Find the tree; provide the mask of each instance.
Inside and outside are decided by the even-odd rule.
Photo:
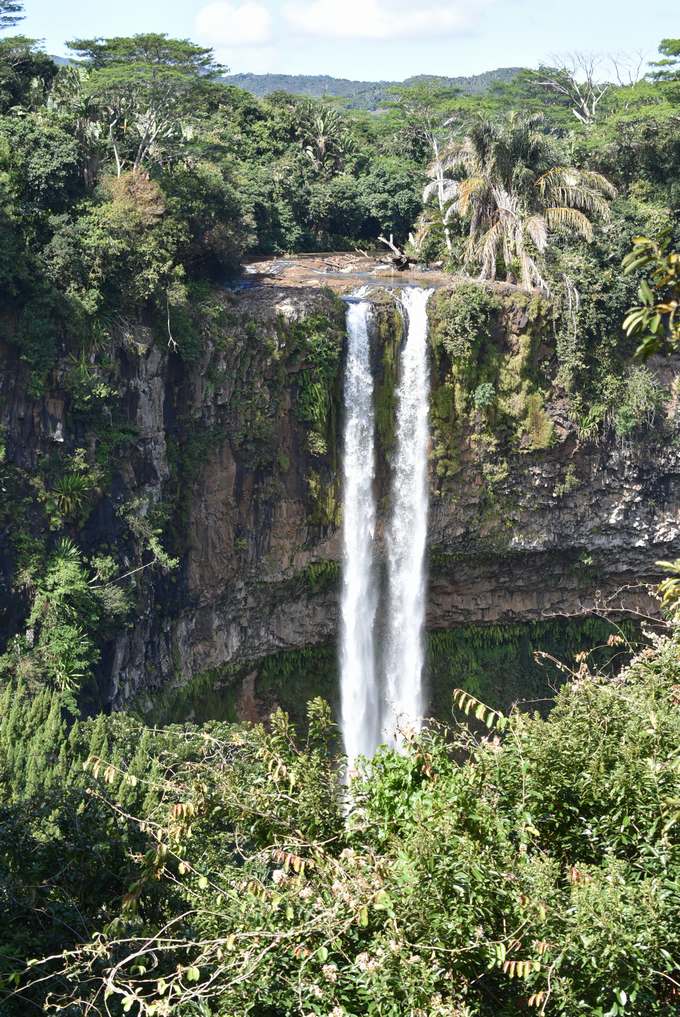
[[[350,793],[338,778],[329,711],[319,700],[309,704],[309,735],[301,740],[280,710],[264,726],[182,735],[195,752],[165,754],[165,771],[149,771],[170,733],[149,733],[147,757],[127,768],[105,752],[88,763],[93,802],[108,798],[116,815],[122,784],[140,769],[152,800],[136,813],[147,844],[133,859],[132,881],[115,921],[105,914],[95,935],[46,963],[32,960],[18,993],[40,992],[47,977],[53,1011],[102,1015],[120,1012],[149,1017],[177,1014],[326,1015],[481,1017],[526,1013],[562,1015],[610,1013],[611,1017],[677,1017],[678,887],[677,821],[679,712],[677,708],[678,636],[647,650],[616,680],[592,673],[583,659],[547,719],[515,709],[505,717],[462,690],[453,693],[458,724],[425,731],[407,743],[402,754],[383,749],[353,780]]]
[[[537,83],[559,95],[569,106],[574,117],[585,126],[591,126],[596,120],[600,104],[611,87],[609,82],[597,80],[602,65],[600,59],[595,55],[577,52],[564,57],[554,68],[542,67],[538,73]]]
[[[170,161],[188,139],[190,121],[194,120],[199,99],[204,99],[216,75],[224,70],[213,61],[212,50],[200,47],[186,40],[170,40],[165,34],[145,34],[132,37],[75,40],[67,45],[86,61],[91,69],[85,89],[97,102],[114,157],[118,177],[127,167],[137,174],[146,164]]]
[[[662,86],[664,93],[668,100],[676,106],[680,103],[680,39],[669,39],[663,39],[659,46],[660,59],[650,65],[656,69],[651,75],[653,81]]]
[[[0,0],[0,30],[4,30],[9,28],[13,28],[23,17],[23,3],[12,0]]]
[[[394,108],[397,115],[400,132],[408,142],[415,156],[424,154],[429,157],[428,175],[431,181],[425,192],[425,200],[435,196],[444,228],[444,236],[447,249],[451,254],[452,244],[449,228],[444,219],[445,208],[451,199],[450,182],[446,177],[446,169],[443,154],[447,133],[460,106],[457,89],[437,87],[429,82],[412,87],[395,90]]]
[[[480,118],[462,141],[454,140],[446,148],[443,159],[446,172],[457,181],[450,189],[453,199],[445,215],[446,222],[458,214],[468,225],[467,260],[479,264],[482,279],[494,279],[501,262],[509,278],[517,272],[523,285],[549,289],[538,261],[547,248],[552,231],[564,228],[574,231],[590,242],[594,233],[590,215],[608,216],[607,198],[613,197],[616,191],[606,178],[595,172],[560,165],[550,137],[541,131],[543,121],[539,115],[529,117],[512,114],[501,124]]]
[[[57,67],[48,55],[38,49],[35,40],[22,36],[9,36],[0,39],[0,112],[5,112],[17,106],[36,109],[44,105],[46,95],[57,72]]]
[[[310,161],[316,171],[332,173],[342,169],[345,159],[353,150],[353,140],[348,130],[345,118],[337,109],[329,105],[308,101],[300,107],[295,133],[305,155]]]
[[[669,38],[662,40],[658,48],[661,55],[661,59],[651,63],[652,67],[659,68],[650,75],[654,81],[661,82],[677,81],[680,80],[680,39],[674,39]]]

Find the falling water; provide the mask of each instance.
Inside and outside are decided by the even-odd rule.
[[[372,756],[379,742],[380,730],[373,633],[376,610],[376,594],[373,567],[373,542],[376,518],[374,485],[375,467],[373,386],[370,358],[369,324],[371,309],[370,304],[362,300],[360,290],[357,301],[350,303],[347,314],[348,349],[344,389],[344,482],[343,527],[344,559],[342,600],[341,665],[342,730],[345,749],[350,767],[358,755]]]
[[[398,732],[419,728],[423,711],[423,650],[422,635],[425,613],[425,557],[428,505],[428,444],[429,372],[427,350],[427,304],[432,291],[409,286],[403,293],[402,301],[408,322],[408,335],[402,354],[397,416],[396,455],[393,467],[392,514],[387,534],[388,595],[387,634],[384,659],[386,703],[383,718],[383,737],[389,744],[398,745],[401,739]]]

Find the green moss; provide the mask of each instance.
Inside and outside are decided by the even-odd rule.
[[[436,364],[432,395],[433,458],[436,476],[443,481],[457,473],[462,449],[468,444],[482,464],[490,457],[500,456],[502,460],[509,450],[533,451],[548,448],[554,440],[553,425],[545,409],[545,394],[551,383],[544,364],[538,362],[551,310],[546,301],[534,295],[512,292],[501,299],[484,287],[474,284],[465,284],[453,290],[436,294],[431,303],[431,337]],[[524,330],[516,336],[511,330],[519,325]]]
[[[543,395],[539,392],[533,392],[526,397],[526,414],[524,423],[526,428],[525,434],[530,442],[530,449],[535,450],[548,449],[554,441],[554,426],[552,421],[545,411],[543,403]]]
[[[398,383],[399,354],[403,338],[403,319],[393,301],[384,303],[377,308],[375,314],[377,343],[375,397],[375,414],[377,438],[380,457],[383,462],[388,458],[394,448],[397,406],[396,391]]]
[[[207,426],[198,421],[193,421],[183,427],[168,441],[167,448],[168,461],[170,468],[170,478],[166,487],[165,496],[168,505],[169,525],[172,547],[175,552],[183,550],[189,517],[194,484],[213,453],[225,439],[222,428],[217,425]]]
[[[326,645],[295,651],[286,651],[272,655],[254,665],[256,669],[255,692],[258,703],[265,714],[280,705],[291,717],[301,731],[306,725],[306,706],[311,699],[321,696],[331,704],[337,716],[339,711],[339,689],[337,651],[334,645]]]
[[[313,563],[307,567],[302,574],[302,578],[306,586],[310,592],[316,593],[335,588],[338,584],[340,579],[341,571],[340,563],[335,561],[324,561],[326,562]]]
[[[562,498],[579,486],[579,482],[574,465],[570,463],[566,469],[563,479],[556,485],[554,494],[558,498]]]
[[[297,374],[294,397],[296,413],[300,422],[306,425],[315,439],[310,450],[317,455],[324,455],[330,450],[334,450],[331,459],[335,460],[336,436],[340,390],[339,381],[339,370],[344,331],[337,320],[325,314],[313,314],[293,323],[279,317],[276,330],[288,353],[288,357],[298,361],[301,367]]]
[[[478,353],[495,329],[502,304],[499,299],[485,287],[474,283],[464,283],[452,291],[442,291],[433,298],[430,314],[430,342],[438,357],[443,352],[452,360],[465,367],[478,360]]]
[[[338,477],[332,477],[328,480],[324,479],[319,472],[312,470],[307,474],[307,486],[312,507],[308,517],[310,523],[324,527],[340,525],[341,511],[338,492]]]
[[[200,724],[210,721],[223,721],[232,723],[237,721],[238,677],[242,669],[228,664],[220,668],[210,669],[195,676],[185,685],[156,692],[151,696],[142,693],[132,705],[129,712],[139,715],[147,724],[166,725],[191,721]]]
[[[430,333],[435,362],[431,403],[432,457],[439,488],[454,494],[454,486],[447,483],[458,474],[467,447],[479,465],[485,485],[490,491],[507,477],[508,454],[517,451],[534,451],[549,448],[555,438],[553,424],[545,408],[545,394],[551,383],[543,364],[538,362],[549,317],[549,306],[542,298],[515,291],[501,298],[481,285],[465,284],[452,291],[442,291],[433,297],[430,307]],[[521,334],[513,334],[512,329],[523,327]]]

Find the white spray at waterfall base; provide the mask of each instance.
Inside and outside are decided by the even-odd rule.
[[[408,322],[407,339],[402,352],[398,400],[395,457],[393,467],[391,518],[387,532],[388,600],[384,660],[384,703],[382,717],[382,736],[388,744],[399,746],[404,732],[420,729],[424,706],[423,683],[423,631],[425,620],[426,594],[425,557],[428,519],[429,377],[427,303],[433,291],[410,286],[403,292],[402,303]]]
[[[375,427],[369,329],[371,305],[360,299],[349,305],[347,315],[348,344],[344,388],[344,439],[343,552],[344,558],[341,615],[341,643],[340,650],[342,731],[345,751],[350,768],[359,755],[372,757],[380,741],[380,713],[374,649],[374,627],[377,602],[373,561],[373,547],[376,519],[376,507],[374,489],[375,467]]]

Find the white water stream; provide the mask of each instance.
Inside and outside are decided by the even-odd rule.
[[[358,755],[372,757],[380,741],[380,717],[374,643],[374,627],[377,603],[373,558],[376,511],[374,488],[375,468],[375,451],[374,390],[370,359],[369,323],[371,312],[371,304],[360,299],[349,305],[347,315],[348,348],[344,387],[344,456],[343,543],[344,561],[341,612],[341,708],[344,746],[350,768]]]
[[[392,480],[391,514],[386,533],[387,569],[387,597],[381,681],[376,662],[375,636],[377,603],[374,551],[376,521],[374,384],[371,369],[369,326],[372,308],[360,290],[347,311],[348,346],[344,388],[344,456],[343,543],[344,559],[341,616],[341,664],[342,734],[350,771],[358,755],[372,757],[381,742],[399,747],[405,732],[420,729],[423,712],[423,634],[426,598],[425,556],[428,516],[429,373],[427,304],[432,291],[411,286],[403,291],[402,302],[408,326],[400,363],[400,382],[397,394],[396,446]]]
[[[384,657],[384,697],[382,737],[389,744],[399,746],[405,732],[420,729],[424,705],[422,672],[424,660],[423,641],[426,601],[425,557],[428,515],[429,376],[427,304],[433,290],[410,287],[403,291],[402,302],[408,323],[407,339],[402,352],[397,414],[396,448],[393,472],[391,517],[387,533],[388,592],[386,641]]]

